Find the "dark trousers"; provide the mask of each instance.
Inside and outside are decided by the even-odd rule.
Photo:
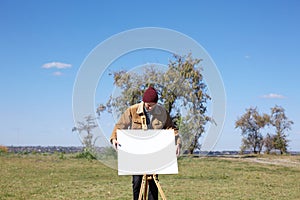
[[[133,196],[133,198],[134,200],[138,200],[143,176],[141,175],[133,175],[132,178]],[[154,180],[152,179],[147,183],[149,183],[148,186],[149,184],[148,200],[158,200],[158,189],[156,185]]]

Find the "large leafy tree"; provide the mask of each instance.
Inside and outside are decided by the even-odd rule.
[[[248,149],[252,149],[252,151],[256,154],[261,152],[263,147],[264,142],[262,132],[261,134],[261,129],[265,127],[269,123],[270,119],[269,115],[265,114],[260,115],[257,109],[258,108],[248,108],[250,109],[246,109],[246,113],[240,117],[238,119],[235,123],[235,127],[241,129],[241,133],[243,137],[242,142],[242,150]]]
[[[139,73],[122,71],[113,72],[114,83],[121,91],[120,95],[115,97],[111,97],[107,103],[99,106],[97,110],[98,114],[105,110],[111,112],[123,113],[127,107],[141,101],[143,93],[150,85],[156,88],[159,94],[159,102],[163,104],[172,117],[174,121],[178,126],[182,137],[183,149],[187,150],[191,153],[200,148],[199,139],[204,132],[206,123],[213,120],[207,114],[207,104],[210,99],[207,91],[207,87],[203,79],[201,66],[199,68],[200,59],[195,59],[190,55],[184,56],[174,55],[173,59],[169,61],[167,70],[163,72],[154,66],[148,66],[143,73]]]
[[[276,134],[273,137],[273,144],[275,149],[280,150],[281,155],[282,154],[287,152],[287,148],[288,144],[287,135],[286,131],[291,130],[291,126],[293,123],[293,121],[289,120],[285,114],[285,110],[281,107],[276,105],[272,108],[271,109],[271,116],[270,120],[272,125],[274,126],[276,130]]]

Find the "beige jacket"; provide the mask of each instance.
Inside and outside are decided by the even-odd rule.
[[[142,129],[142,117],[145,117],[144,109],[144,102],[140,102],[142,103],[139,103],[129,107],[122,115],[120,119],[116,124],[111,135],[110,139],[111,143],[113,139],[117,139],[117,129]],[[175,136],[175,140],[176,144],[181,144],[180,138],[178,133],[178,129],[176,129],[171,119],[169,114],[164,107],[158,104],[153,108],[152,115],[152,119],[151,124],[153,129],[174,129]]]

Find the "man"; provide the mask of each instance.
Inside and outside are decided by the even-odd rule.
[[[170,129],[174,129],[175,134],[176,148],[176,155],[178,156],[180,153],[180,140],[178,132],[173,123],[169,114],[163,106],[157,104],[158,98],[157,92],[153,87],[149,87],[144,93],[142,100],[142,102],[131,106],[123,113],[119,121],[115,126],[111,136],[110,140],[116,150],[118,146],[117,135],[117,129]],[[133,195],[133,200],[138,200],[142,179],[142,175],[133,175],[132,179]],[[158,200],[158,189],[153,179],[149,183],[149,187],[148,200]]]

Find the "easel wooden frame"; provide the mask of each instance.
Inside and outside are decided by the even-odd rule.
[[[157,177],[156,174],[150,175],[145,175],[147,174],[143,175],[140,191],[138,200],[146,200],[148,196],[148,189],[149,181],[154,180],[160,194],[163,200],[166,200],[166,198],[162,189],[159,182]]]
[[[149,181],[154,180],[160,194],[163,200],[166,200],[166,198],[162,189],[159,182],[157,177],[156,174],[150,175],[148,175],[144,174],[143,176],[138,200],[146,200],[148,197],[148,189]],[[147,127],[146,118],[143,114],[143,116],[141,116],[142,125],[142,129],[145,130],[147,130]]]

